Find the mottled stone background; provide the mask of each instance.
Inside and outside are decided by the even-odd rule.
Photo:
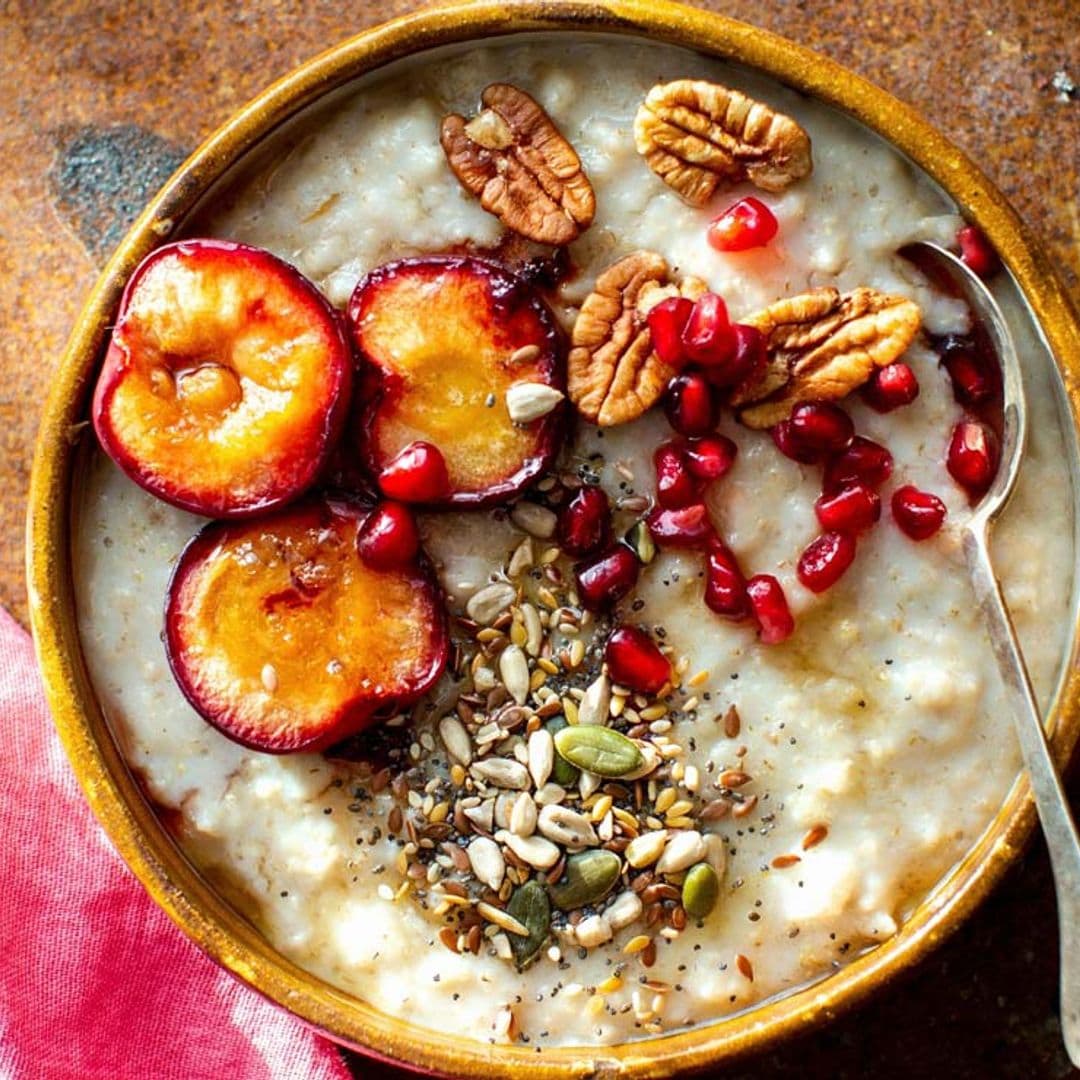
[[[300,61],[354,32],[414,7],[398,0],[351,4],[321,0],[253,0],[199,5],[188,0],[99,0],[93,3],[10,0],[0,6],[0,118],[0,601],[25,622],[22,542],[25,495],[38,410],[67,334],[98,269],[139,208],[179,161],[242,103]],[[853,68],[917,108],[980,163],[1045,243],[1080,304],[1080,100],[1071,80],[1080,81],[1080,0],[712,0],[702,6],[775,30]],[[1039,841],[981,912],[913,976],[823,1032],[729,1072],[730,1078],[1057,1078],[1073,1075],[1058,1043],[1053,896],[1045,854]],[[356,1076],[375,1078],[392,1074],[351,1057]]]

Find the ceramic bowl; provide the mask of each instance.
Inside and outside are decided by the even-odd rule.
[[[177,848],[125,765],[89,683],[75,624],[71,556],[72,495],[77,453],[71,434],[86,419],[90,386],[126,279],[144,254],[173,235],[214,182],[286,119],[365,73],[432,48],[503,35],[604,33],[670,43],[747,65],[847,113],[887,138],[943,188],[969,220],[977,221],[1000,253],[1064,373],[1074,423],[1080,398],[1080,326],[1048,261],[1003,198],[969,160],[912,110],[850,72],[777,36],[706,12],[651,0],[607,0],[567,3],[530,0],[512,5],[486,2],[427,10],[369,30],[329,50],[281,79],[230,120],[183,165],[133,226],[105,269],[75,327],[44,412],[33,473],[28,529],[29,606],[47,693],[60,734],[89,801],[117,848],[157,902],[208,955],[265,996],[343,1044],[432,1073],[461,1077],[501,1077],[520,1069],[535,1077],[653,1077],[730,1061],[821,1023],[853,1005],[928,954],[983,899],[1020,850],[1036,822],[1026,783],[1019,780],[980,842],[890,939],[821,982],[712,1025],[614,1047],[534,1049],[518,1046],[494,1048],[453,1035],[431,1032],[379,1012],[307,973],[279,955],[198,873]],[[1064,763],[1080,733],[1080,673],[1061,685],[1051,719],[1054,753]]]

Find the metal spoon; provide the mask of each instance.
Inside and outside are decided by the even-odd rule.
[[[991,644],[1012,703],[1021,750],[1050,855],[1058,909],[1060,949],[1060,1006],[1063,1037],[1070,1062],[1080,1067],[1080,839],[1053,762],[1026,666],[989,554],[988,532],[1013,493],[1026,440],[1027,415],[1020,366],[1015,346],[998,304],[982,281],[954,254],[930,242],[915,242],[899,253],[920,268],[931,266],[946,274],[984,325],[998,357],[1002,374],[1004,419],[1000,466],[992,485],[979,502],[963,530],[962,546],[978,602],[987,622]]]

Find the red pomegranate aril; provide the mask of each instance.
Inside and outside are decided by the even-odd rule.
[[[862,389],[862,395],[869,405],[881,414],[912,403],[919,395],[919,383],[912,369],[901,360],[877,369]]]
[[[758,636],[763,643],[774,644],[783,641],[793,633],[795,624],[780,582],[773,575],[756,575],[747,582],[746,590],[753,614],[758,622],[759,629]]]
[[[699,497],[697,485],[690,471],[685,457],[680,449],[671,442],[658,447],[654,455],[654,462],[657,485],[657,499],[660,505],[666,508],[679,508],[698,501]]]
[[[827,402],[804,402],[793,409],[790,419],[791,431],[798,443],[810,450],[825,454],[839,453],[850,445],[854,436],[854,426],[848,414],[838,406]]]
[[[695,302],[682,334],[682,344],[687,357],[691,360],[706,366],[725,364],[734,354],[735,338],[725,303],[721,297],[713,293],[705,293]]]
[[[646,519],[646,523],[656,543],[663,547],[687,547],[691,548],[704,546],[713,535],[713,529],[706,507],[699,502],[682,508],[672,509],[654,508]]]
[[[723,365],[705,369],[706,376],[715,385],[722,388],[731,388],[736,391],[759,380],[765,369],[768,359],[764,336],[756,327],[738,323],[732,325],[734,344],[733,352],[729,361]]]
[[[829,531],[841,531],[854,534],[869,528],[881,518],[881,501],[877,492],[864,483],[854,483],[831,494],[822,494],[815,503],[815,512],[823,528]]]
[[[742,621],[751,616],[752,610],[745,580],[734,555],[717,537],[710,545],[706,569],[705,603],[714,612],[732,621]]]
[[[687,437],[702,436],[713,430],[718,420],[718,404],[715,391],[703,375],[695,371],[684,372],[672,379],[668,386],[664,401],[664,410],[669,423],[676,432]]]
[[[825,456],[821,451],[803,444],[795,432],[790,420],[784,420],[773,427],[770,432],[775,444],[782,454],[792,460],[807,465],[820,463]]]
[[[823,490],[826,494],[835,494],[843,488],[860,482],[874,489],[881,487],[891,475],[893,464],[892,455],[886,448],[875,442],[857,435],[847,449],[829,460],[824,471]]]
[[[996,382],[993,372],[989,371],[970,343],[960,339],[948,339],[942,348],[941,361],[951,379],[955,399],[962,405],[971,406],[987,400],[996,392]]]
[[[976,274],[984,279],[992,276],[1000,267],[1000,259],[981,230],[975,225],[968,224],[961,227],[956,234],[956,239],[960,249],[962,261]]]
[[[386,496],[403,502],[420,503],[435,501],[445,496],[449,488],[449,480],[445,460],[440,450],[432,444],[422,441],[415,441],[403,448],[381,471],[378,477],[379,487]]]
[[[672,671],[670,661],[646,632],[638,628],[630,626],[620,626],[610,635],[605,648],[605,659],[610,677],[614,682],[640,693],[655,694],[670,682]]]
[[[958,423],[953,430],[947,453],[947,469],[955,480],[973,497],[980,495],[988,489],[996,472],[998,461],[998,449],[996,435],[979,421],[965,420]]]
[[[683,297],[669,297],[651,308],[646,317],[650,331],[653,348],[661,360],[673,367],[681,367],[686,360],[686,354],[682,341],[682,335],[694,306],[693,301]]]
[[[579,489],[565,506],[558,512],[557,535],[560,547],[567,553],[576,557],[588,556],[606,546],[610,540],[610,505],[606,493],[598,486],[586,486]]]
[[[364,522],[357,534],[357,551],[362,560],[374,569],[393,569],[407,565],[416,557],[420,548],[420,541],[416,523],[410,510],[403,503],[388,501],[377,506]]]
[[[731,469],[737,454],[737,445],[728,437],[721,435],[707,435],[700,438],[689,440],[683,450],[687,466],[693,476],[699,480],[707,482],[721,478]]]
[[[575,567],[575,578],[580,601],[587,610],[598,612],[610,608],[631,590],[637,582],[640,564],[632,551],[622,544],[613,547],[603,554]]]
[[[894,491],[891,502],[892,515],[900,529],[911,539],[921,541],[933,536],[941,528],[947,513],[945,505],[942,500],[932,493],[923,491],[911,485],[906,485]]]
[[[809,544],[800,557],[797,567],[797,577],[805,587],[816,593],[821,593],[835,584],[853,562],[856,552],[855,539],[848,533],[833,531],[822,534]]]
[[[723,252],[737,252],[767,245],[775,236],[779,228],[777,219],[767,205],[751,195],[733,204],[710,223],[706,239],[715,250]]]

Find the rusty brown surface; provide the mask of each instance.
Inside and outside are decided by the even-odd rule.
[[[270,81],[335,41],[415,6],[395,0],[350,5],[322,0],[254,0],[241,4],[197,4],[187,0],[111,0],[52,2],[17,1],[0,6],[0,69],[5,75],[0,134],[0,601],[25,622],[22,538],[24,501],[38,411],[64,342],[97,269],[143,201],[181,156]],[[1080,81],[1080,4],[1075,0],[881,0],[869,5],[841,0],[712,0],[702,6],[775,30],[855,69],[914,106],[971,155],[1004,191],[1056,259],[1075,299],[1080,303],[1080,99],[1062,94],[1052,83],[1058,71]],[[727,1075],[734,1077],[1060,1077],[1072,1075],[1059,1045],[1054,1014],[1056,971],[1052,896],[1044,852],[1038,847],[972,923],[913,978],[880,996],[866,1009],[819,1034]],[[355,1075],[373,1078],[392,1074],[353,1059]]]

